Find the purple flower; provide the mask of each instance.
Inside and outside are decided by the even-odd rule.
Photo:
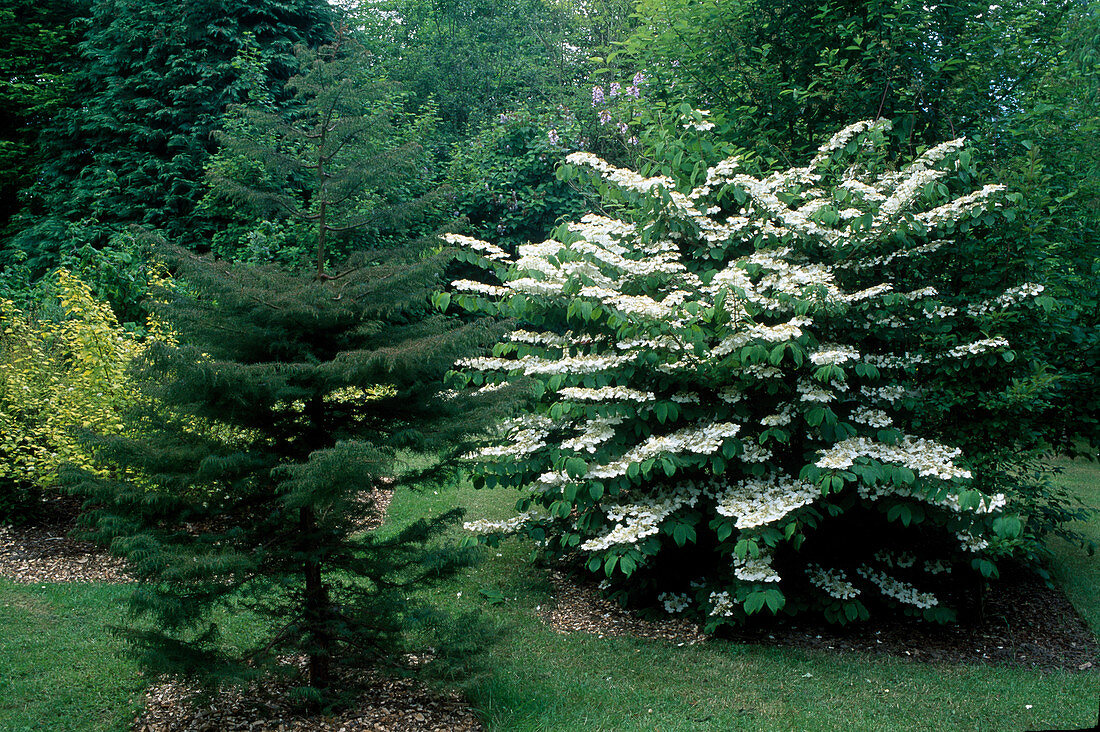
[[[609,88],[609,94],[611,98],[618,96],[621,90],[621,86],[619,82],[612,82]]]
[[[560,139],[558,133],[556,129],[550,129],[548,132],[548,138],[549,142],[553,145],[557,145],[560,143]]]
[[[611,115],[610,111],[605,109],[600,112],[599,117],[599,121],[601,125],[607,124],[611,119]]]
[[[597,85],[593,87],[592,92],[592,106],[597,106],[604,102],[604,92],[602,86]]]
[[[641,86],[645,81],[645,76],[643,72],[639,71],[634,76],[632,80],[635,87]]]
[[[620,133],[625,135],[628,131],[628,125],[624,122],[618,122],[618,128]]]
[[[636,136],[632,136],[628,139],[628,143],[632,145],[636,145],[640,142]]]
[[[640,98],[640,91],[637,85],[633,85],[627,88],[627,94],[635,98]]]

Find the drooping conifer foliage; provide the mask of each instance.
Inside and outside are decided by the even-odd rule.
[[[422,258],[416,248],[386,252],[385,259],[352,261],[341,277],[323,279],[276,269],[214,262],[177,248],[168,255],[182,285],[166,292],[161,311],[181,336],[181,345],[153,345],[139,368],[148,401],[133,417],[143,425],[139,437],[99,438],[98,457],[118,467],[127,480],[70,476],[77,490],[91,496],[93,532],[127,558],[140,583],[129,601],[134,612],[153,619],[156,630],[128,632],[149,668],[214,677],[243,673],[297,652],[309,656],[308,692],[317,695],[330,684],[332,660],[364,664],[392,658],[403,629],[418,613],[408,588],[462,566],[465,556],[450,550],[425,548],[425,543],[456,517],[453,512],[419,522],[383,538],[363,529],[363,521],[375,509],[371,495],[398,475],[399,450],[427,451],[444,456],[463,447],[467,433],[483,428],[478,405],[446,394],[437,384],[455,358],[495,335],[487,325],[457,323],[427,311],[428,295],[437,287],[446,252]],[[220,647],[216,620],[220,611],[255,613],[258,628],[252,644],[236,654]],[[404,473],[397,481],[423,480],[434,468]]]

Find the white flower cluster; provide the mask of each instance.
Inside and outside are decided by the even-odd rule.
[[[496,261],[507,262],[510,258],[507,252],[494,244],[458,234],[454,233],[448,233],[443,235],[444,240],[453,245],[471,249],[488,258]]]
[[[810,563],[805,571],[810,582],[816,587],[835,599],[842,600],[854,599],[862,592],[850,582],[844,572],[838,569],[826,569],[815,563]]]
[[[921,609],[927,609],[939,604],[938,598],[929,593],[921,593],[914,586],[891,577],[882,572],[876,571],[867,565],[861,565],[857,570],[857,574],[866,579],[877,586],[884,596],[890,597],[902,603],[912,605]]]
[[[607,163],[593,154],[586,152],[574,152],[566,157],[566,162],[573,165],[589,167],[598,172],[607,180],[622,188],[646,193],[656,187],[662,187],[669,191],[674,190],[675,184],[671,179],[661,176],[650,178],[646,178],[631,170],[618,168]]]
[[[663,592],[657,596],[657,600],[662,603],[665,610],[670,614],[674,614],[681,613],[689,607],[691,603],[688,594]]]
[[[893,405],[905,398],[907,393],[905,387],[898,385],[889,385],[880,387],[861,386],[860,391],[863,395],[875,400],[885,401]]]
[[[603,417],[588,421],[583,426],[583,430],[581,434],[573,438],[565,440],[561,443],[561,450],[595,453],[599,446],[611,439],[616,433],[615,427],[623,422],[622,417]]]
[[[851,467],[857,458],[864,457],[883,463],[897,463],[909,468],[921,476],[947,480],[972,478],[970,471],[956,466],[951,460],[961,455],[961,450],[923,439],[905,435],[896,445],[874,442],[864,437],[855,437],[844,440],[821,452],[819,460],[815,463],[819,468],[842,470]]]
[[[778,473],[762,478],[751,478],[732,485],[717,496],[717,512],[722,515],[736,518],[735,528],[744,530],[775,522],[797,509],[810,503],[821,494],[814,484]]]
[[[791,423],[792,419],[792,409],[790,404],[786,404],[779,412],[766,416],[761,419],[761,425],[767,427],[772,427],[785,426]]]
[[[986,185],[981,189],[953,200],[948,203],[931,210],[917,214],[915,218],[926,226],[933,227],[956,221],[964,214],[972,212],[976,213],[988,210],[996,195],[1006,189],[1003,185]]]
[[[512,331],[508,335],[508,339],[513,342],[546,347],[565,348],[575,343],[572,333],[568,333],[562,335],[546,332],[534,332],[521,329]]]
[[[655,496],[648,503],[615,505],[608,508],[606,516],[616,524],[607,534],[587,540],[580,545],[580,549],[592,552],[601,551],[615,545],[635,543],[641,539],[659,532],[661,522],[674,512],[684,506],[695,506],[702,491],[690,483],[681,485]]]
[[[537,511],[531,510],[505,520],[496,521],[484,520],[477,520],[463,523],[463,528],[468,531],[479,534],[502,533],[512,533],[524,527],[530,521],[538,515]]]
[[[501,297],[510,294],[510,290],[506,287],[490,285],[475,281],[469,280],[455,280],[451,284],[455,291],[461,292],[487,295],[493,297]]]
[[[967,531],[956,533],[956,536],[960,543],[961,548],[967,551],[975,553],[987,549],[990,543],[986,540],[975,536]]]
[[[1043,285],[1029,282],[1016,287],[1010,288],[994,299],[972,304],[967,309],[968,314],[975,317],[991,312],[1002,310],[1019,303],[1026,299],[1039,296],[1045,289]]]
[[[829,364],[838,365],[854,360],[859,360],[861,357],[858,351],[848,348],[837,346],[819,350],[810,354],[810,359],[813,364],[820,366]]]
[[[796,387],[799,397],[801,401],[827,403],[835,399],[836,395],[834,392],[806,379],[799,381]]]
[[[975,355],[994,350],[995,349],[1009,346],[1009,342],[1004,337],[995,337],[993,338],[983,339],[958,346],[949,350],[946,355],[949,357],[960,357],[968,355]]]
[[[590,466],[585,479],[606,479],[625,475],[630,465],[664,454],[677,454],[685,452],[700,454],[711,454],[720,448],[725,439],[732,437],[739,431],[740,425],[733,423],[711,423],[686,427],[666,435],[652,435],[643,443],[634,447],[618,459],[606,464]]]
[[[885,411],[878,409],[872,409],[860,404],[853,412],[851,416],[853,421],[867,425],[873,428],[882,429],[890,426],[892,421]]]
[[[714,617],[730,617],[733,613],[735,602],[727,591],[722,591],[718,592],[711,592],[708,597],[708,601],[711,606],[711,609],[708,614]]]
[[[611,402],[613,401],[650,402],[655,400],[655,394],[620,386],[606,386],[598,388],[576,387],[566,387],[559,389],[558,393],[567,399],[577,401]]]
[[[768,553],[762,553],[756,557],[747,556],[743,559],[735,555],[732,562],[735,577],[745,582],[778,582],[782,579],[772,566],[773,556]]]
[[[768,449],[752,441],[745,441],[743,451],[739,456],[742,461],[748,463],[766,463],[773,457],[773,453]]]

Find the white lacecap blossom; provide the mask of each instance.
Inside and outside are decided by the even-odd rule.
[[[939,604],[938,598],[929,593],[922,593],[912,585],[875,570],[867,565],[861,565],[857,570],[857,574],[878,587],[882,594],[905,604],[909,604],[921,609],[928,609]]]
[[[975,536],[967,531],[956,533],[956,536],[959,541],[961,548],[967,551],[976,553],[988,548],[989,544],[987,540]]]
[[[587,421],[582,427],[582,432],[574,438],[568,439],[561,443],[561,449],[582,452],[595,453],[600,446],[615,436],[616,432],[615,427],[623,422],[622,417],[602,417]]]
[[[756,557],[747,556],[743,558],[734,555],[732,562],[735,577],[745,582],[778,582],[782,579],[772,566],[773,556],[768,553],[764,552]]]
[[[835,599],[842,600],[849,600],[857,597],[862,592],[850,582],[844,572],[838,569],[826,569],[815,563],[810,563],[805,570],[811,584]]]
[[[444,239],[449,243],[453,245],[468,248],[490,259],[503,262],[506,262],[510,260],[508,253],[496,245],[470,237],[452,233],[444,234]]]
[[[762,446],[751,441],[745,441],[743,452],[738,456],[742,461],[748,463],[766,463],[772,458],[773,454],[770,450]]]
[[[952,460],[961,455],[961,450],[923,439],[910,436],[905,436],[893,445],[875,442],[863,437],[855,437],[844,440],[821,452],[816,464],[819,468],[844,470],[852,466],[857,458],[866,457],[884,463],[900,464],[909,468],[921,476],[946,480],[971,478],[970,471],[956,466]]]
[[[503,533],[512,533],[526,526],[530,521],[538,516],[538,511],[527,511],[511,518],[497,521],[483,520],[477,520],[463,523],[463,528],[468,531],[480,534]]]
[[[452,288],[458,292],[481,294],[487,295],[493,297],[500,297],[511,293],[508,287],[490,285],[479,282],[468,280],[456,280],[451,283]]]
[[[1002,311],[1021,302],[1037,297],[1045,290],[1044,285],[1029,282],[1006,290],[996,298],[975,303],[967,307],[968,314],[975,317],[991,312]]]
[[[850,361],[859,360],[861,357],[858,351],[848,348],[836,346],[832,346],[815,352],[809,355],[811,362],[818,366],[827,365],[840,365]]]
[[[655,394],[621,386],[606,386],[601,388],[569,387],[562,388],[558,392],[563,398],[574,401],[613,402],[620,401],[638,402],[638,403],[655,401]]]
[[[713,617],[728,617],[732,615],[736,604],[727,591],[711,592],[708,597],[708,603],[712,606],[708,614]]]
[[[681,593],[662,592],[657,596],[657,600],[661,602],[667,613],[674,614],[681,613],[689,607],[691,603],[687,594]]]
[[[799,508],[812,503],[820,494],[820,490],[813,484],[778,472],[761,478],[750,478],[730,485],[716,497],[716,510],[721,515],[736,518],[735,528],[745,530],[776,522]]]
[[[701,491],[692,484],[682,484],[652,497],[644,504],[617,504],[607,507],[607,518],[615,523],[612,529],[606,533],[582,543],[579,547],[585,551],[602,551],[614,545],[637,543],[641,539],[659,532],[661,522],[674,512],[684,506],[694,506],[697,502]]]
[[[888,427],[892,424],[892,420],[883,410],[869,408],[861,404],[852,412],[851,417],[853,421],[867,425],[873,428],[880,429]]]
[[[1004,337],[995,337],[993,338],[983,339],[967,343],[956,347],[949,350],[946,355],[949,357],[961,357],[969,355],[975,355],[1001,348],[1008,347],[1009,343]]]
[[[625,475],[630,465],[666,454],[694,453],[699,454],[711,454],[717,451],[725,440],[736,435],[740,428],[739,424],[724,422],[715,422],[685,427],[666,435],[652,435],[642,443],[629,450],[620,457],[605,464],[590,465],[585,479],[607,479]]]

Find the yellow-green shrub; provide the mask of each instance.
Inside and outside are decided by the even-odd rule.
[[[19,309],[12,301],[0,300],[0,503],[0,520],[56,481],[59,466],[67,462],[92,468],[92,457],[79,441],[79,431],[86,429],[101,433],[116,433],[123,429],[122,410],[134,393],[126,373],[129,365],[156,333],[144,338],[121,327],[107,303],[96,300],[88,286],[65,269],[57,272],[57,316],[45,317]]]

